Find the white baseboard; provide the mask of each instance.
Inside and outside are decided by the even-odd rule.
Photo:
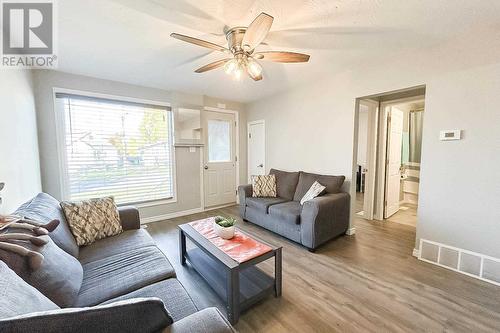
[[[420,253],[419,249],[415,248],[414,247],[412,255],[417,258],[419,258]]]
[[[198,208],[182,211],[166,214],[150,217],[145,218],[141,218],[141,224],[145,224],[150,223],[157,222],[174,218],[179,217],[185,216],[198,213],[205,211],[200,207],[201,208]]]
[[[349,228],[346,233],[346,235],[350,236],[355,235],[356,231],[356,228],[354,227],[350,228]]]
[[[235,203],[229,203],[231,204],[220,205],[222,206],[218,206],[206,208],[205,207],[204,211],[209,211],[223,208],[233,206],[237,204]]]

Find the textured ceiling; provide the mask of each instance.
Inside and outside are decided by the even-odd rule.
[[[244,102],[256,100],[314,80],[323,75],[330,75],[368,61],[378,61],[397,53],[432,48],[458,37],[466,31],[480,27],[499,27],[500,0],[361,0],[357,1],[313,0],[306,1],[290,0],[242,1],[196,0],[58,0],[59,70],[74,73],[146,86],[202,94]],[[274,24],[268,37],[259,49],[296,51],[311,54],[311,61],[305,64],[281,64],[262,62],[264,69],[264,80],[256,83],[247,78],[235,82],[221,70],[200,74],[193,73],[194,69],[208,63],[225,57],[223,53],[214,52],[170,38],[170,33],[175,32],[205,39],[225,46],[224,27],[247,26],[261,11],[275,16]]]

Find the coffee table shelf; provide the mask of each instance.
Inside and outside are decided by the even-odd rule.
[[[187,262],[202,276],[216,293],[226,304],[227,319],[234,325],[238,322],[240,312],[247,309],[254,304],[273,294],[277,297],[281,296],[282,282],[282,276],[281,247],[270,244],[240,230],[238,231],[268,246],[271,250],[245,262],[240,263],[234,260],[188,224],[178,225],[179,231],[180,260],[183,265]],[[274,258],[275,267],[274,276],[270,276],[256,266],[256,264]],[[186,239],[190,240],[194,246],[188,249],[186,245]]]
[[[240,310],[242,311],[264,298],[274,293],[274,278],[270,276],[255,266],[251,266],[240,271],[239,280],[239,284],[240,288],[239,292]],[[226,286],[227,284],[227,277],[223,265],[212,259],[201,250],[197,249],[188,250],[185,256],[188,261],[191,265],[206,281],[217,294],[224,300],[227,298]]]

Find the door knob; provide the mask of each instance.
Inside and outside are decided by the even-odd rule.
[[[262,168],[263,166],[263,164],[261,164],[256,167]]]
[[[208,170],[208,166],[206,164],[204,167],[205,170]]]

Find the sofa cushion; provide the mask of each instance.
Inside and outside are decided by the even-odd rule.
[[[111,197],[98,198],[74,202],[63,201],[60,204],[63,210],[72,233],[76,240],[78,246],[82,246],[91,244],[98,240],[117,235],[123,231],[117,207],[112,196]]]
[[[133,230],[125,231],[119,235],[102,239],[90,245],[81,247],[80,250],[79,261],[83,264],[102,259],[117,254],[129,252],[129,251],[155,245],[155,243],[153,239],[145,229],[135,229]]]
[[[79,253],[79,248],[74,237],[73,237],[59,203],[56,199],[45,193],[40,193],[34,198],[20,206],[14,213],[15,215],[19,215],[36,221],[45,224],[55,219],[60,220],[60,224],[54,231],[50,233],[50,237],[60,248],[74,257],[77,258]]]
[[[275,169],[271,169],[269,173],[275,175],[276,179],[277,189],[277,196],[289,200],[293,200],[294,195],[296,190],[299,178],[299,172],[288,172]]]
[[[336,176],[322,175],[310,173],[302,172],[301,170],[297,187],[294,197],[293,201],[300,201],[313,184],[316,180],[317,181],[326,187],[326,192],[331,194],[340,192],[341,187],[345,180],[345,176]]]
[[[277,218],[285,223],[296,224],[300,224],[300,216],[302,208],[299,202],[295,201],[288,201],[288,202],[272,205],[269,209],[269,214],[273,217]]]
[[[163,333],[195,333],[193,332],[202,333],[236,333],[236,331],[216,307],[204,309],[180,321],[175,322],[164,330]]]
[[[0,319],[21,315],[33,312],[59,309],[60,308],[36,289],[28,284],[21,278],[3,262],[0,260]]]
[[[260,210],[266,213],[267,214],[270,206],[281,203],[285,202],[288,200],[281,198],[278,197],[274,198],[255,198],[251,197],[246,199],[246,205]]]
[[[2,320],[0,320],[0,332],[19,332],[42,333],[52,332],[63,333],[73,333],[96,332],[102,333],[121,332],[161,332],[166,327],[172,324],[172,320],[160,299],[154,298],[143,299],[139,298],[94,307],[61,309],[44,311],[26,314]]]
[[[197,308],[184,288],[176,278],[170,278],[142,288],[132,292],[107,301],[101,304],[106,304],[118,301],[120,301],[132,298],[137,298],[156,297],[162,300],[168,312],[174,321],[177,321],[196,312]]]
[[[326,187],[319,183],[320,182],[315,181],[308,191],[305,194],[301,199],[300,202],[301,206],[302,205],[307,201],[311,200],[322,194],[325,191]]]
[[[146,286],[163,280],[171,277],[175,277],[175,272],[171,264],[162,252],[155,246],[149,246],[147,247],[130,250],[87,263],[83,264],[83,282],[75,306],[92,306],[113,298],[132,292]]]
[[[277,197],[276,186],[276,177],[273,175],[251,175],[252,185],[252,197]]]
[[[58,247],[50,237],[46,236],[39,236],[48,242],[44,245],[39,247],[34,245],[29,242],[24,242],[23,247],[29,250],[38,252],[44,257],[39,268],[35,270],[31,268],[28,262],[28,258],[12,252],[0,250],[0,260],[4,261],[13,271],[29,284],[37,289],[53,302],[62,307],[71,306],[75,301],[79,292],[82,282],[83,272],[82,267],[78,260]],[[10,228],[8,232],[30,234],[27,230]]]

